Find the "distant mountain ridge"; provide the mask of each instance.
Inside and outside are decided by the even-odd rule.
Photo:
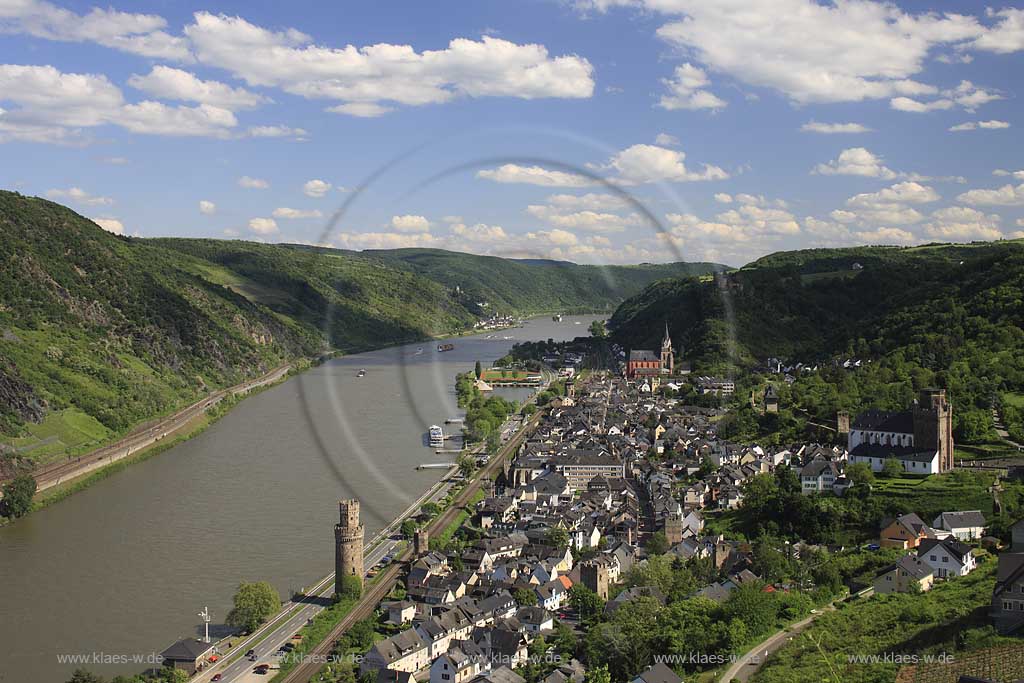
[[[140,422],[189,403],[211,390],[254,377],[288,360],[316,355],[329,347],[351,352],[460,332],[491,312],[526,314],[540,311],[607,310],[659,277],[702,271],[704,266],[687,264],[602,269],[572,264],[539,265],[437,250],[360,252],[235,241],[188,239],[137,239],[112,235],[68,208],[46,200],[0,190],[0,449],[41,460],[59,457],[121,434]]]

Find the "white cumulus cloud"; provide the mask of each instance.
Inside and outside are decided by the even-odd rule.
[[[249,228],[254,232],[261,235],[267,235],[275,233],[279,230],[276,221],[271,218],[258,217],[250,220],[248,223]]]
[[[858,123],[849,122],[845,123],[828,123],[811,121],[801,125],[801,130],[805,132],[811,132],[823,134],[855,134],[872,132],[871,128]]]
[[[320,179],[313,179],[306,182],[303,187],[303,191],[307,196],[315,198],[323,198],[332,188],[332,184]]]
[[[215,214],[217,208],[215,203],[211,201],[205,200],[199,200],[198,207],[201,214],[207,215],[211,215]]]
[[[706,89],[711,83],[705,71],[688,62],[676,67],[672,78],[662,80],[668,92],[662,96],[659,102],[659,106],[668,110],[720,109],[728,106],[726,102]]]
[[[306,210],[284,207],[278,207],[272,212],[272,216],[276,218],[287,219],[295,219],[318,218],[322,217],[322,212],[318,210]]]
[[[91,220],[96,224],[105,230],[114,234],[120,235],[124,235],[124,226],[121,221],[113,218],[92,218]]]
[[[424,233],[430,231],[430,221],[422,215],[397,215],[392,217],[390,224],[395,231],[403,233]]]
[[[238,185],[243,188],[250,189],[265,189],[270,187],[269,182],[265,180],[248,176],[242,176],[238,181]]]
[[[51,189],[46,192],[47,196],[54,199],[68,200],[78,204],[93,206],[110,205],[115,202],[112,198],[103,196],[93,195],[78,187],[72,187],[65,189]]]

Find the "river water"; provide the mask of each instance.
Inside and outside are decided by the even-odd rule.
[[[64,500],[0,530],[0,682],[63,683],[77,665],[59,661],[61,656],[146,657],[180,638],[199,634],[197,613],[208,604],[215,624],[223,622],[238,581],[268,580],[285,596],[329,573],[333,567],[333,531],[339,498],[359,497],[368,540],[439,478],[440,470],[415,471],[416,464],[445,460],[425,445],[427,427],[458,414],[453,387],[454,374],[503,356],[516,340],[566,339],[586,335],[591,316],[567,316],[558,324],[549,317],[532,319],[522,327],[454,339],[455,350],[439,354],[434,343],[412,344],[335,359],[243,401],[202,435],[114,475]],[[137,673],[147,667],[147,663],[89,664],[85,667],[106,675]],[[510,390],[509,398],[523,398],[523,390]]]

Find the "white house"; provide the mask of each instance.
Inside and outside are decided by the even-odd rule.
[[[943,578],[966,575],[976,568],[976,563],[970,547],[958,541],[950,539],[941,540],[928,538],[921,541],[918,546],[918,558],[934,570],[936,577]]]
[[[458,641],[452,643],[448,651],[433,661],[430,667],[430,683],[462,683],[490,669],[489,663],[480,648],[471,641]]]
[[[365,655],[360,668],[362,673],[384,669],[413,673],[425,667],[430,661],[430,649],[427,642],[423,640],[415,630],[409,629],[384,640],[376,642]]]
[[[913,474],[937,474],[940,470],[938,449],[931,449],[919,450],[912,447],[906,448],[864,443],[850,450],[849,459],[851,463],[867,463],[875,473],[882,470],[886,460],[891,458],[899,461],[905,472]]]
[[[838,468],[834,462],[822,459],[814,459],[800,470],[801,489],[803,494],[817,494],[832,491],[833,484],[839,476]]]
[[[934,520],[932,526],[936,528],[948,531],[959,540],[968,541],[980,539],[983,534],[986,523],[984,516],[978,509],[969,511],[943,512]]]

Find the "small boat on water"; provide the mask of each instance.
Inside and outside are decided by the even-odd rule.
[[[360,369],[357,373],[356,377],[362,377],[366,375],[366,370],[364,369]]]
[[[555,322],[561,322],[562,320],[562,315],[560,314],[555,314],[551,319]]]
[[[429,444],[432,447],[442,447],[444,444],[444,433],[441,427],[437,425],[431,425],[428,432]]]
[[[438,352],[445,352],[453,350],[455,347],[455,345],[451,343],[446,343],[444,344],[439,344],[437,348]]]
[[[418,347],[414,355],[420,355],[423,353],[423,349],[422,347]]]

